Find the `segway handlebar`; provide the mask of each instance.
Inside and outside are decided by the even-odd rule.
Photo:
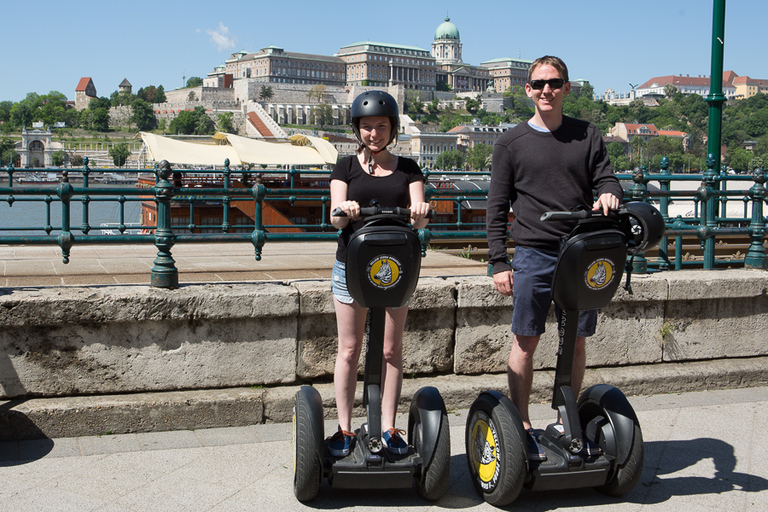
[[[391,215],[405,217],[410,217],[410,209],[399,207],[390,207],[373,206],[369,207],[361,207],[360,212],[360,216],[364,218],[379,215]],[[332,211],[331,215],[335,217],[347,217],[347,214],[340,208],[336,208]],[[435,219],[435,210],[428,210],[426,217],[429,219]]]
[[[546,212],[541,216],[540,220],[543,221],[571,220],[579,220],[597,217],[606,217],[601,210],[577,210],[575,211],[554,211]],[[616,218],[616,215],[620,213],[619,210],[611,210],[607,217],[610,218]]]

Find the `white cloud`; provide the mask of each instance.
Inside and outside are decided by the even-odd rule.
[[[218,28],[214,30],[209,29],[206,31],[210,38],[211,42],[216,46],[218,51],[222,51],[234,48],[235,46],[235,38],[230,36],[228,27],[224,26],[222,22],[220,22]]]

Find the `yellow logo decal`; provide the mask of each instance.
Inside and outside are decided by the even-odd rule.
[[[402,269],[400,262],[392,256],[379,256],[369,263],[367,271],[369,280],[374,286],[384,289],[390,288],[398,283],[401,277]]]
[[[501,465],[499,462],[498,443],[498,437],[494,423],[487,415],[479,410],[476,416],[476,420],[472,426],[472,431],[471,435],[472,443],[472,459],[479,483],[484,490],[491,491],[495,488],[498,482]]]
[[[615,266],[613,262],[605,258],[601,258],[593,262],[589,267],[585,275],[586,286],[592,290],[599,290],[611,283],[615,275]]]

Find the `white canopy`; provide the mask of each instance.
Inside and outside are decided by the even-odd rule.
[[[210,166],[223,166],[226,158],[230,159],[230,165],[252,164],[257,165],[315,165],[336,164],[338,153],[334,146],[324,139],[310,136],[295,136],[289,141],[268,142],[230,134],[217,133],[213,138],[223,143],[217,144],[181,141],[140,131],[141,138],[147,147],[150,158],[156,161],[167,160],[171,163],[176,164]]]

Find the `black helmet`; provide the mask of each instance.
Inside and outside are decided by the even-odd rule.
[[[642,253],[658,245],[664,235],[665,229],[665,223],[663,217],[657,209],[648,203],[642,202],[629,202],[624,206],[630,215],[630,238],[628,248],[630,254]]]
[[[362,117],[373,116],[381,116],[390,118],[391,128],[390,140],[387,143],[387,145],[396,140],[399,129],[399,114],[397,102],[391,95],[383,91],[377,90],[363,92],[356,97],[351,107],[351,114],[353,129],[358,140],[362,143],[359,128],[359,122]]]

